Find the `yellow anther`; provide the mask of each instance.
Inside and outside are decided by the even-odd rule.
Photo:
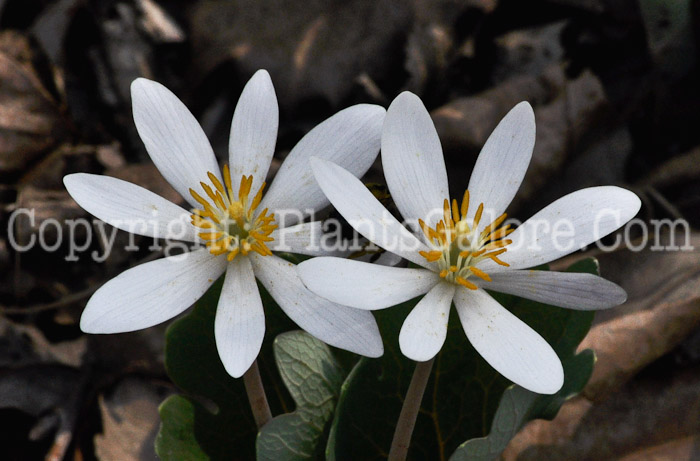
[[[465,190],[461,206],[461,218],[462,220],[466,219],[467,214],[469,207],[469,197],[470,199],[469,191]]]
[[[478,225],[481,219],[483,211],[484,205],[483,207],[483,203],[481,203],[477,209],[473,222],[474,222],[473,226],[476,228]]]
[[[253,176],[242,176],[237,197],[234,193],[229,168],[226,164],[223,169],[223,182],[212,172],[207,173],[210,184],[202,182],[201,186],[208,200],[190,188],[191,195],[203,209],[194,209],[191,216],[191,222],[195,226],[207,232],[198,233],[212,254],[219,255],[228,253],[227,258],[230,262],[239,254],[247,255],[251,250],[265,256],[273,254],[265,243],[275,240],[270,234],[278,227],[274,224],[274,214],[269,214],[266,208],[260,213],[254,213],[262,200],[265,183],[263,183],[250,204],[249,198],[253,182]]]
[[[439,254],[436,260],[434,257],[434,252],[423,251],[419,251],[419,254],[424,257],[427,261],[432,262],[436,261],[441,256],[441,251],[436,253],[440,253],[440,256]]]
[[[488,283],[493,279],[477,266],[483,261],[489,259],[500,265],[507,266],[509,265],[497,257],[507,251],[506,247],[513,242],[505,236],[513,232],[510,225],[500,227],[508,216],[504,213],[480,231],[478,227],[484,212],[484,203],[479,204],[472,220],[467,219],[470,198],[469,191],[465,191],[461,205],[454,198],[451,203],[447,198],[443,202],[443,217],[432,228],[419,218],[419,225],[429,244],[432,248],[427,251],[418,251],[427,261],[437,265],[436,269],[441,277],[447,281],[458,284],[470,289],[477,289],[477,285],[468,279],[473,276]]]
[[[455,281],[459,284],[467,288],[473,290],[475,290],[479,287],[473,283],[462,277],[457,277],[456,276]]]
[[[200,233],[198,234],[201,239],[210,241],[217,240],[223,237],[223,233],[221,232],[203,232],[205,233]]]
[[[452,220],[456,223],[460,221],[459,210],[458,205],[456,199],[453,199],[452,204]]]
[[[490,276],[488,274],[481,270],[473,266],[472,265],[469,269],[474,275],[482,279],[482,280],[490,282],[492,280]]]
[[[489,225],[482,231],[481,236],[482,239],[489,235],[490,234],[502,224],[505,219],[506,219],[507,215],[508,214],[504,213]]]
[[[223,186],[220,181],[213,173],[209,172],[207,174],[210,180],[215,187],[220,193],[225,195],[227,193],[226,192]]]

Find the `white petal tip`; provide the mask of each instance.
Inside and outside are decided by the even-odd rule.
[[[562,388],[563,384],[563,371],[561,378],[554,379],[550,382],[544,383],[540,383],[537,388],[529,389],[535,392],[540,394],[551,395],[556,394]]]
[[[81,175],[85,174],[83,173],[73,173],[75,174],[70,174],[63,177],[63,183],[65,187],[68,191],[70,194],[70,189],[76,185],[80,180]]]
[[[531,105],[528,101],[521,101],[521,102],[515,105],[512,110],[516,110],[523,113],[528,113],[532,114],[534,113],[533,109]]]
[[[265,69],[258,69],[254,74],[252,78],[263,78],[268,77],[266,78],[270,79],[270,75],[268,71]]]
[[[97,322],[88,315],[86,315],[87,309],[81,317],[80,322],[80,328],[82,332],[89,334],[108,334],[121,333],[130,331],[134,331],[128,329],[124,330],[111,328],[107,323],[107,325]]]
[[[252,363],[246,365],[241,363],[226,363],[229,361],[223,357],[220,357],[225,370],[228,374],[234,378],[241,378],[250,367]]]
[[[383,344],[379,344],[372,347],[368,350],[366,354],[362,354],[369,358],[377,358],[381,357],[384,353],[384,349]]]
[[[642,205],[641,199],[633,192],[624,188],[616,186],[599,186],[599,190],[604,190],[605,194],[605,198],[609,204],[609,208],[619,210],[623,212],[621,218],[624,220],[619,224],[622,225],[637,215]]]
[[[539,394],[551,395],[557,393],[562,387],[564,383],[564,371],[561,363],[557,356],[556,363],[556,367],[548,369],[548,373],[533,377],[531,382],[515,383],[526,389]],[[549,364],[554,366],[554,362]]]
[[[612,307],[618,306],[623,304],[627,301],[628,297],[627,292],[621,287],[616,285],[613,293],[611,296],[611,303],[616,303],[611,306]]]
[[[132,81],[130,88],[132,97],[133,98],[135,94],[140,92],[145,91],[150,87],[161,85],[156,82],[142,77],[139,77]]]
[[[428,351],[424,351],[420,348],[415,346],[414,344],[410,345],[406,344],[399,339],[400,345],[400,349],[403,355],[408,358],[417,362],[425,362],[430,360],[435,357],[438,353],[432,353]]]
[[[424,110],[426,109],[422,101],[418,96],[413,93],[409,91],[404,91],[397,96],[392,102],[389,107],[389,112],[409,110],[413,108],[420,108]]]
[[[371,104],[359,104],[354,107],[359,111],[364,112],[365,117],[369,119],[370,118],[379,118],[383,123],[383,118],[386,113],[386,109],[382,106]]]
[[[272,90],[274,93],[274,88],[270,74],[264,69],[260,69],[254,73],[248,82],[246,86],[251,86],[263,90],[268,91]]]
[[[522,101],[513,107],[509,112],[504,118],[512,118],[518,122],[519,124],[531,126],[534,128],[535,124],[535,116],[534,111],[531,105],[526,101]]]

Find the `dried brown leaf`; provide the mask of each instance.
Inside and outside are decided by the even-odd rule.
[[[643,449],[627,455],[619,459],[619,461],[664,461],[668,460],[681,461],[691,461],[700,459],[700,434],[695,435],[672,440],[653,447],[647,447]]]
[[[136,460],[156,460],[154,444],[160,421],[157,408],[165,397],[154,386],[142,380],[134,378],[128,378],[118,384],[114,392],[106,396],[100,396],[99,401],[100,413],[102,417],[103,433],[95,435],[95,449],[97,457],[103,461],[120,461],[125,459]]]
[[[290,8],[288,3],[280,0],[261,2],[253,0],[212,0],[196,3],[191,11],[192,42],[196,61],[193,69],[202,78],[222,63],[233,60],[245,75],[250,75],[258,69],[265,68],[271,73],[281,106],[287,107],[309,99],[321,97],[336,105],[348,94],[358,77],[364,73],[374,76],[390,75],[401,63],[398,51],[403,35],[410,29],[412,16],[412,2],[397,2],[386,0],[371,2],[328,2],[320,0],[307,1],[302,8]]]
[[[0,34],[0,172],[15,172],[21,170],[58,142],[65,134],[65,126],[60,105],[42,83],[31,62],[32,51],[26,38],[14,32],[7,31]]]
[[[583,394],[591,400],[602,400],[632,377],[642,368],[674,348],[700,325],[700,253],[689,249],[700,245],[700,234],[694,232],[686,243],[684,233],[678,233],[673,241],[676,250],[664,251],[653,251],[651,246],[640,252],[622,250],[599,257],[604,273],[619,274],[611,277],[625,288],[628,293],[628,302],[614,311],[616,317],[594,326],[580,347],[595,349],[598,359],[592,376]],[[670,246],[671,240],[666,236],[657,243],[659,247]]]
[[[504,460],[576,459],[581,461],[607,459],[614,459],[644,447],[656,447],[674,439],[691,437],[700,433],[700,395],[697,391],[700,385],[700,375],[689,371],[675,376],[665,376],[661,378],[649,378],[628,384],[621,392],[604,402],[595,404],[580,396],[566,403],[552,422],[539,420],[530,423],[513,439],[503,455]]]
[[[679,231],[672,240],[668,233],[661,234],[658,241],[648,243],[643,251],[633,251],[624,248],[610,253],[597,253],[603,275],[622,285],[628,293],[629,301],[624,305],[601,314],[603,321],[594,325],[580,347],[594,349],[598,358],[592,377],[581,396],[566,404],[553,422],[536,421],[530,424],[514,439],[506,452],[505,459],[597,459],[619,456],[642,447],[653,447],[675,438],[691,436],[700,430],[700,403],[697,392],[700,375],[690,372],[673,377],[632,379],[643,368],[670,351],[700,326],[700,253],[694,250],[700,243],[700,233],[685,234]],[[641,245],[642,241],[634,241],[632,246]]]
[[[560,66],[556,65],[548,68],[543,74],[537,76],[527,75],[514,78],[502,84],[474,96],[456,99],[432,112],[432,117],[444,148],[449,151],[478,151],[485,142],[489,135],[507,112],[520,101],[527,100],[534,106],[549,102],[557,96],[566,82],[563,70]]]

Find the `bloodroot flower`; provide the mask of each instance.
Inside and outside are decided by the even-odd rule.
[[[625,302],[626,294],[619,286],[591,274],[522,270],[560,258],[618,229],[638,212],[641,202],[634,193],[617,187],[594,187],[574,192],[549,205],[516,229],[504,225],[505,211],[523,180],[535,141],[535,118],[529,103],[520,103],[502,120],[487,141],[477,161],[462,202],[449,201],[447,176],[440,142],[429,115],[419,98],[407,92],[398,96],[387,111],[382,138],[382,161],[387,184],[397,207],[407,222],[416,223],[415,234],[398,222],[349,171],[320,157],[311,160],[315,177],[329,200],[357,231],[381,247],[421,267],[413,268],[389,267],[330,257],[315,258],[298,265],[300,276],[309,289],[334,302],[366,310],[382,309],[424,295],[403,323],[399,338],[400,347],[405,356],[417,361],[428,361],[438,353],[446,338],[449,311],[453,301],[468,340],[493,368],[514,382],[534,392],[549,394],[557,392],[563,384],[563,368],[555,352],[542,337],[493,299],[484,289],[508,293],[562,307],[587,310],[608,308]]]
[[[303,216],[329,204],[310,172],[309,159],[312,154],[338,163],[356,174],[363,175],[377,156],[385,109],[375,105],[357,105],[341,111],[308,133],[287,156],[266,195],[264,182],[274,153],[278,124],[278,104],[269,74],[261,69],[246,84],[233,115],[229,145],[229,165],[220,170],[210,144],[196,120],[175,95],[158,83],[138,78],[132,85],[134,121],[149,154],[161,174],[192,207],[190,212],[141,187],[115,178],[88,174],[74,174],[64,177],[65,186],[77,203],[93,215],[118,228],[154,238],[173,238],[206,246],[182,255],[170,256],[129,269],[101,287],[90,299],[81,317],[81,330],[90,333],[120,333],[146,328],[175,317],[199,299],[219,276],[226,274],[215,317],[215,337],[219,355],[227,371],[234,377],[242,376],[257,357],[266,330],[263,306],[256,282],[257,278],[288,316],[302,328],[328,344],[371,357],[381,356],[384,348],[372,313],[329,302],[306,289],[297,275],[295,265],[273,254],[277,250],[311,255],[320,253],[321,222],[298,223]]]

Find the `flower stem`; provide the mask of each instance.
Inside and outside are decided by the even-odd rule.
[[[406,394],[401,412],[398,420],[389,454],[388,461],[402,461],[406,459],[407,454],[419,409],[432,368],[435,359],[434,358],[425,362],[417,362],[409,387]]]
[[[264,390],[257,362],[257,359],[246,372],[243,377],[245,387],[251,409],[258,429],[262,428],[272,417],[271,412]]]

